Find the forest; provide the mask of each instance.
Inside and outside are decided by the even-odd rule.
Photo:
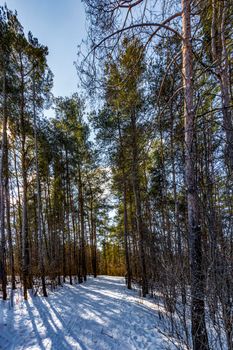
[[[214,349],[233,349],[233,57],[233,4],[231,0],[167,0],[82,0],[86,10],[87,38],[78,48],[76,66],[79,89],[69,96],[54,96],[52,90],[54,77],[47,61],[49,50],[30,32],[26,34],[16,12],[4,5],[0,9],[0,249],[0,301],[13,300],[14,291],[21,287],[23,300],[27,301],[31,294],[49,298],[56,289],[65,284],[85,284],[89,277],[103,275],[124,277],[127,290],[136,289],[142,298],[149,297],[163,303],[170,332],[177,339],[177,349],[209,350]],[[46,117],[48,109],[53,109],[53,117]]]

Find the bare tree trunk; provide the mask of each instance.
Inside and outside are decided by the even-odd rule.
[[[27,289],[31,287],[29,272],[30,264],[29,244],[28,229],[27,205],[27,190],[28,186],[27,177],[27,159],[26,155],[27,155],[26,147],[25,118],[25,113],[24,108],[25,110],[24,87],[24,76],[22,58],[21,59],[21,102],[20,121],[21,143],[21,160],[22,174],[23,184],[22,207],[22,250],[23,248],[22,257],[22,269],[23,277],[24,295],[24,299],[27,300]]]
[[[82,259],[81,252],[81,235],[80,214],[80,205],[78,208],[78,225],[77,229],[78,237],[78,244],[77,261],[78,265],[77,267],[78,279],[78,283],[82,283],[83,281],[81,267],[81,257]]]
[[[128,241],[128,221],[127,200],[127,187],[125,169],[124,161],[125,163],[123,146],[121,129],[120,124],[118,119],[118,130],[120,142],[121,151],[121,158],[120,156],[122,174],[123,186],[123,197],[124,217],[124,236],[125,254],[125,258],[127,274],[127,288],[130,289],[132,288],[131,285],[132,276],[130,262],[129,254]]]
[[[127,201],[127,190],[125,176],[125,172],[123,168],[123,195],[124,213],[124,235],[125,251],[125,255],[127,274],[127,288],[129,289],[133,288],[131,286],[131,282],[132,278],[130,262],[129,256],[128,239],[128,220]]]
[[[14,157],[14,168],[16,184],[17,194],[17,199],[18,203],[17,208],[17,216],[19,221],[18,230],[19,231],[18,236],[18,243],[19,241],[18,248],[18,261],[19,267],[20,279],[22,279],[22,260],[23,262],[22,255],[23,250],[22,241],[22,221],[21,202],[21,198],[20,189],[18,172],[17,165],[17,158],[16,153],[15,146],[13,147]],[[16,229],[16,212],[14,212],[15,227]],[[13,190],[14,189],[11,189],[11,193]]]
[[[91,252],[91,259],[92,271],[95,278],[97,277],[97,256],[96,237],[96,225],[93,210],[94,210],[93,205],[93,194],[92,190],[91,185],[89,187],[91,199],[90,197],[90,227],[91,235],[90,233]]]
[[[228,170],[229,178],[232,182],[233,178],[233,117],[231,103],[231,92],[230,75],[228,56],[226,44],[226,20],[228,4],[226,0],[220,1],[221,24],[217,31],[217,4],[216,0],[212,0],[212,14],[211,37],[212,58],[216,66],[216,70],[220,83],[220,87],[222,100],[223,128],[226,136],[225,159]],[[231,292],[229,287],[231,283],[228,272],[224,273],[225,279],[225,285],[223,288],[223,293],[221,293],[220,298],[222,304],[226,335],[229,349],[233,349],[233,333],[232,326],[233,318],[231,308],[232,310],[232,299]],[[217,38],[221,43],[221,53],[218,55],[217,48]]]
[[[43,294],[46,298],[47,296],[46,286],[45,279],[45,270],[43,245],[42,224],[42,220],[41,199],[41,193],[40,176],[39,172],[38,155],[38,147],[37,130],[36,109],[35,98],[36,100],[35,89],[35,77],[33,77],[33,117],[34,135],[35,157],[36,169],[36,173],[37,195],[37,207],[38,225],[38,229],[39,251],[39,262],[41,275],[42,287]]]
[[[68,235],[68,260],[69,264],[68,265],[69,273],[70,285],[72,285],[72,265],[71,267],[72,253],[71,249],[72,247],[71,242],[70,223],[70,195],[69,197],[70,189],[69,169],[68,158],[68,152],[66,147],[65,146],[66,164],[66,196],[65,194],[66,200],[65,199],[66,205],[65,213],[66,217],[66,223]]]
[[[148,287],[147,274],[145,254],[145,246],[144,248],[145,240],[145,231],[144,233],[145,228],[143,223],[141,203],[140,185],[139,181],[138,164],[138,147],[137,136],[136,117],[134,111],[131,115],[132,140],[132,158],[133,156],[132,163],[132,179],[134,196],[136,212],[136,219],[137,229],[139,237],[139,246],[140,262],[141,268],[142,290],[142,295],[145,296],[148,292]]]
[[[10,267],[11,274],[12,290],[16,289],[15,278],[15,263],[13,246],[12,237],[11,225],[10,212],[10,200],[9,181],[9,173],[8,169],[9,165],[8,158],[8,146],[7,144],[6,155],[6,166],[7,164],[6,173],[6,181],[5,192],[6,208],[6,212],[7,230],[9,247]]]
[[[1,149],[0,168],[0,225],[1,239],[0,262],[0,279],[2,283],[3,300],[6,300],[7,296],[7,281],[6,260],[6,250],[5,227],[5,197],[4,192],[5,184],[6,158],[7,136],[7,109],[6,102],[7,104],[6,97],[6,76],[4,70],[3,75],[3,112],[2,135]]]
[[[82,272],[82,276],[84,279],[85,282],[86,280],[86,273],[87,275],[86,266],[86,255],[85,250],[86,246],[85,241],[85,237],[84,218],[84,210],[83,193],[83,189],[81,173],[80,165],[79,164],[78,174],[78,178],[79,198],[79,202],[80,214],[81,234],[81,262]]]
[[[198,187],[196,177],[196,168],[194,163],[195,159],[195,147],[194,136],[195,138],[194,122],[195,116],[193,102],[193,75],[192,58],[191,35],[191,11],[190,0],[182,0],[182,11],[183,45],[182,51],[183,65],[183,80],[185,103],[184,107],[185,127],[185,163],[186,183],[187,193],[188,215],[189,238],[190,246],[190,261],[191,283],[191,310],[192,330],[193,350],[205,350],[209,349],[205,320],[205,301],[204,303],[205,294],[202,257],[202,233],[200,225],[199,200],[198,197]]]
[[[73,245],[73,254],[72,252],[74,267],[74,273],[75,275],[78,274],[78,270],[77,267],[78,263],[77,258],[77,225],[76,221],[74,203],[73,194],[71,190],[70,191],[69,196],[69,200],[71,212],[71,217],[73,233],[73,242],[72,247]]]
[[[65,236],[65,232],[64,223],[62,222],[63,218],[62,216],[60,219],[60,231],[62,231],[62,265],[63,277],[63,281],[65,284],[67,271],[66,267],[67,263],[66,265],[66,253]]]

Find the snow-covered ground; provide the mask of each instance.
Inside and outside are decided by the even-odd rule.
[[[9,301],[0,303],[0,349],[9,350],[31,349],[36,350],[64,350],[68,349],[85,350],[131,350],[135,349],[150,350],[174,349],[173,345],[167,342],[166,336],[160,333],[160,316],[163,312],[162,307],[158,307],[152,300],[139,298],[137,292],[126,290],[124,283],[124,279],[119,277],[101,276],[95,279],[91,278],[84,284],[72,286],[68,284],[52,293],[46,298],[38,296],[32,297],[26,302],[19,296],[15,295],[15,302],[14,309],[10,308]]]

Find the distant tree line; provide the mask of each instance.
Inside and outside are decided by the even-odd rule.
[[[109,180],[106,171],[100,164],[98,155],[93,144],[90,140],[90,130],[85,119],[85,102],[75,93],[70,97],[53,97],[51,91],[53,83],[53,76],[47,64],[48,49],[29,33],[27,38],[16,14],[4,7],[0,7],[0,114],[1,118],[0,131],[1,144],[0,163],[0,235],[1,239],[0,270],[0,289],[4,301],[9,295],[10,289],[14,290],[19,282],[22,287],[24,299],[28,299],[28,289],[34,288],[36,294],[39,288],[46,297],[48,285],[62,284],[67,278],[70,284],[85,281],[87,274],[92,274],[96,277],[98,273],[124,274],[124,260],[123,249],[118,241],[112,243],[105,235],[109,227],[107,214],[109,207],[106,189]],[[54,118],[45,118],[44,112],[51,104],[56,112]],[[118,261],[114,260],[118,254],[122,257]],[[108,259],[109,266],[105,267]]]

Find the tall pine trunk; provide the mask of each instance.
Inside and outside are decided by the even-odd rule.
[[[35,157],[36,173],[36,177],[37,199],[37,214],[38,220],[37,218],[38,230],[39,252],[39,264],[41,277],[43,296],[47,297],[46,285],[45,280],[45,269],[44,256],[43,245],[42,224],[42,220],[41,199],[41,192],[40,177],[39,173],[38,154],[38,143],[37,130],[36,109],[36,103],[35,98],[36,100],[35,87],[35,77],[33,77],[33,116],[34,138]]]
[[[132,288],[131,283],[132,285],[132,276],[131,269],[129,252],[128,241],[128,220],[127,199],[127,186],[126,177],[124,153],[121,129],[119,119],[118,120],[118,131],[120,143],[121,150],[121,154],[120,161],[122,165],[121,166],[122,177],[123,185],[123,194],[124,222],[124,237],[125,255],[125,259],[127,275],[127,280],[126,278],[127,284],[127,288],[130,289]]]
[[[86,246],[85,241],[85,236],[84,217],[84,209],[83,190],[82,178],[80,166],[79,164],[78,173],[78,183],[79,197],[78,195],[79,200],[79,204],[80,220],[80,226],[81,230],[80,234],[81,242],[81,266],[82,276],[84,279],[85,282],[86,280],[86,276],[87,272],[86,265],[86,254],[85,250]]]
[[[9,181],[9,168],[8,149],[8,143],[7,141],[6,154],[6,178],[5,191],[6,211],[7,234],[8,238],[9,250],[9,254],[10,266],[11,276],[12,290],[16,289],[15,276],[15,262],[13,246],[12,234],[11,225],[11,221],[10,204],[10,200]]]
[[[182,55],[183,67],[183,81],[185,104],[184,102],[185,134],[185,169],[187,194],[188,216],[189,239],[190,247],[190,262],[191,284],[191,310],[192,332],[193,350],[205,350],[209,349],[205,320],[205,294],[202,255],[202,233],[200,223],[200,218],[198,192],[197,176],[195,164],[196,153],[195,146],[195,128],[194,123],[195,117],[193,99],[193,64],[191,40],[191,0],[182,0],[182,17],[183,39]]]
[[[68,152],[67,147],[65,147],[65,151],[66,175],[65,196],[65,206],[66,224],[68,236],[68,264],[69,276],[70,284],[71,286],[73,282],[72,281],[72,248],[71,241],[70,222],[70,182],[69,167]]]
[[[93,192],[90,184],[89,189],[91,198],[90,201],[90,233],[91,251],[91,259],[92,271],[95,278],[97,277],[97,255],[96,236],[96,220],[94,216],[94,212],[93,203],[94,202],[93,197]]]
[[[6,300],[7,296],[7,282],[6,259],[6,249],[5,226],[5,191],[4,191],[6,183],[5,175],[6,171],[6,158],[7,136],[7,108],[6,85],[6,74],[4,69],[3,74],[3,111],[2,134],[1,150],[0,167],[0,226],[1,240],[0,245],[1,243],[0,256],[0,279],[2,283],[3,300]]]
[[[23,190],[22,199],[22,259],[22,268],[24,295],[24,299],[27,300],[27,289],[31,287],[30,268],[30,264],[29,241],[28,224],[27,201],[27,193],[28,189],[27,172],[27,157],[26,142],[25,109],[25,102],[24,91],[25,87],[23,66],[22,57],[21,58],[21,67],[20,71],[21,79],[20,95],[21,100],[20,103],[21,107],[20,114],[20,122],[21,144],[21,161]]]
[[[138,148],[137,133],[136,116],[134,111],[131,115],[132,140],[132,180],[134,196],[136,213],[136,221],[137,229],[139,240],[139,250],[141,274],[142,291],[142,295],[145,296],[148,292],[147,269],[146,269],[145,246],[144,248],[145,242],[145,229],[143,221],[142,212],[141,200],[140,185],[139,173],[138,164]]]

